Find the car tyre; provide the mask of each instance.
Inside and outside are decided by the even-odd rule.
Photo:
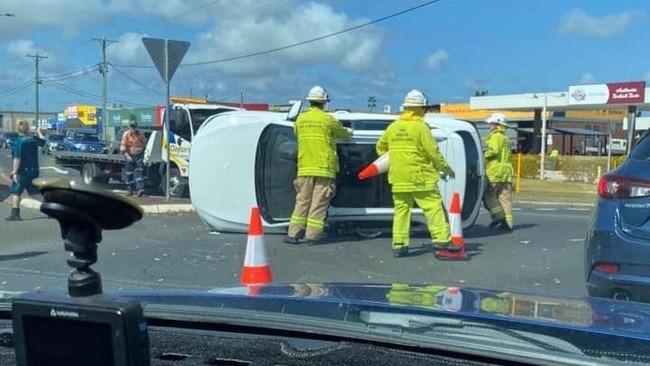
[[[183,179],[178,168],[172,165],[170,168],[171,175],[170,173],[169,197],[180,198],[185,196],[186,189],[186,185],[183,181]],[[165,171],[162,176],[161,186],[163,194],[166,196],[167,194],[166,189],[167,175]]]

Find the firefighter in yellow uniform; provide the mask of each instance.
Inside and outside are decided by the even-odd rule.
[[[426,111],[426,98],[419,90],[413,90],[406,95],[403,105],[404,111],[398,119],[390,124],[375,146],[378,156],[389,152],[389,162],[388,180],[391,186],[395,211],[392,230],[392,249],[395,257],[401,257],[408,254],[410,237],[411,211],[414,201],[423,210],[431,237],[435,248],[455,251],[461,247],[450,245],[451,238],[450,229],[442,199],[437,183],[441,178],[440,171],[453,179],[455,174],[439,151],[438,146],[424,118]]]
[[[514,220],[511,201],[513,176],[512,157],[509,138],[505,134],[508,125],[506,117],[501,113],[494,113],[485,121],[490,124],[490,132],[486,140],[486,144],[487,148],[484,154],[487,179],[483,199],[484,206],[490,213],[492,221],[490,227],[497,227],[502,230],[507,231],[512,231],[514,226]]]
[[[298,159],[297,164],[297,177],[293,183],[297,192],[294,210],[291,216],[287,236],[284,241],[289,244],[298,244],[300,239],[305,239],[310,244],[315,244],[322,239],[327,211],[331,201],[336,191],[336,175],[339,170],[339,164],[336,146],[336,139],[347,140],[351,139],[351,131],[344,127],[340,122],[324,111],[324,106],[329,100],[325,90],[319,86],[315,86],[310,90],[306,99],[310,101],[310,108],[298,117],[294,125],[294,130],[297,140]]]

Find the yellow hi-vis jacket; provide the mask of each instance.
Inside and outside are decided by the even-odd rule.
[[[336,139],[349,140],[352,134],[336,119],[319,108],[310,107],[309,109],[298,117],[294,125],[294,130],[297,139],[298,163],[297,177],[307,176],[331,178],[335,178],[339,168],[338,156],[336,146]]]
[[[417,115],[408,110],[401,114],[399,119],[390,124],[377,143],[376,148],[378,156],[390,151],[390,159],[388,175],[388,180],[392,187],[392,192],[415,192],[437,190],[437,184],[440,179],[440,172],[450,173],[451,169],[445,159],[439,151],[438,145],[432,135],[429,127],[422,116]]]
[[[512,183],[513,179],[512,157],[509,139],[505,134],[502,128],[498,128],[488,134],[486,141],[487,148],[484,154],[487,177],[490,183]]]

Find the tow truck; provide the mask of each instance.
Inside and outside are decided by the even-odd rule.
[[[162,128],[153,130],[148,140],[144,155],[145,169],[143,173],[145,187],[148,191],[159,190],[166,196],[167,162],[167,140],[170,144],[169,196],[177,198],[188,196],[189,161],[192,138],[207,118],[213,115],[225,112],[243,110],[242,108],[220,104],[172,103],[169,114],[169,137],[163,117]],[[122,154],[112,152],[103,154],[61,151],[53,153],[57,165],[78,170],[84,183],[89,184],[97,183],[104,184],[109,184],[112,180],[123,181],[126,160]]]

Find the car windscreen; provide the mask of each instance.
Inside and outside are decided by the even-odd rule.
[[[98,142],[100,141],[98,135],[94,134],[87,134],[83,133],[85,134],[78,134],[74,137],[77,141],[90,142]]]
[[[62,141],[64,138],[64,136],[62,135],[48,135],[47,139],[50,141]]]

